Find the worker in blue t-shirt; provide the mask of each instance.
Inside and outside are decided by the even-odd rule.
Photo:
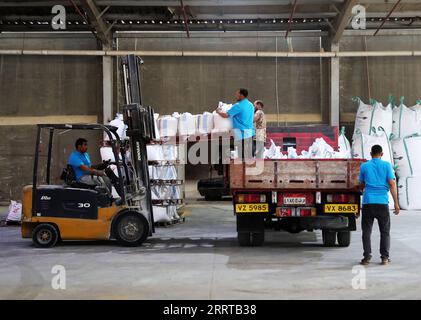
[[[252,103],[247,99],[248,95],[248,90],[243,88],[236,91],[235,96],[237,102],[226,112],[221,111],[220,109],[216,109],[216,111],[221,117],[225,118],[229,118],[232,120],[232,124],[235,141],[235,143],[241,150],[240,154],[242,159],[248,158],[252,158],[252,149],[253,137],[255,136],[254,121],[254,107]]]
[[[76,181],[89,185],[94,186],[102,186],[106,188],[108,195],[111,196],[111,192],[112,186],[110,181],[103,170],[96,169],[91,165],[91,161],[88,152],[87,153],[88,147],[87,140],[83,138],[78,138],[75,143],[75,148],[76,150],[71,153],[69,157],[68,164],[73,168],[75,175]]]
[[[362,208],[362,237],[364,252],[364,257],[361,261],[361,265],[369,265],[371,258],[371,233],[374,219],[377,219],[380,231],[380,250],[382,265],[386,265],[390,262],[389,258],[390,240],[390,218],[388,193],[390,189],[394,203],[394,213],[398,215],[400,211],[398,200],[396,183],[391,164],[380,159],[383,155],[383,151],[381,145],[374,145],[371,150],[371,160],[361,165],[359,179],[361,187],[364,190]]]

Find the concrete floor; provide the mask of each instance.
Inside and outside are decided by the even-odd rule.
[[[31,246],[31,240],[20,238],[20,229],[16,227],[0,227],[0,299],[204,299],[404,299],[421,299],[421,274],[418,270],[421,263],[421,212],[402,212],[401,216],[392,218],[392,264],[386,267],[378,265],[378,232],[376,227],[373,236],[374,263],[366,268],[366,289],[356,290],[352,288],[353,269],[361,257],[360,231],[353,233],[353,241],[349,248],[326,248],[322,246],[320,232],[293,235],[283,232],[268,233],[265,247],[245,248],[237,246],[234,220],[230,202],[207,203],[194,200],[186,209],[187,218],[185,223],[167,228],[159,228],[154,236],[141,247],[135,248],[120,247],[111,242],[69,242],[51,249],[37,249]],[[66,290],[53,290],[51,284],[53,276],[51,270],[54,265],[63,265],[66,270]]]

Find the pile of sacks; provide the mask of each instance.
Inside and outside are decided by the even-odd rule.
[[[398,180],[398,190],[399,204],[402,209],[413,210],[421,209],[421,197],[417,197],[417,188],[421,187],[421,105],[418,101],[416,105],[409,107],[405,106],[402,98],[399,106],[396,107],[392,97],[386,107],[382,103],[372,100],[370,104],[365,104],[361,99],[355,98],[359,105],[356,117],[352,148],[352,154],[353,158],[371,159],[370,152],[372,146],[377,144],[382,146],[384,155],[382,159],[390,163],[394,169]],[[394,204],[390,195],[389,205]]]
[[[213,113],[205,112],[203,114],[193,115],[187,112],[181,113],[176,112],[171,115],[158,116],[156,119],[156,125],[158,133],[160,137],[172,137],[178,135],[182,136],[197,135],[203,135],[212,133],[229,132],[232,128],[232,124],[230,118],[223,118],[214,111]],[[233,105],[219,102],[218,107],[221,111],[227,112]]]
[[[303,150],[298,156],[296,149],[292,147],[288,147],[287,152],[283,154],[280,146],[276,146],[275,142],[272,140],[270,140],[271,144],[269,148],[265,148],[264,154],[263,155],[265,159],[342,159],[351,158],[351,148],[349,142],[345,136],[344,129],[342,129],[339,138],[339,147],[337,152],[322,138],[317,138],[309,148],[308,150]]]

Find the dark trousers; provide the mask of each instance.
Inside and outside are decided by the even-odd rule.
[[[380,250],[381,258],[389,258],[390,240],[390,216],[389,209],[388,205],[384,204],[364,204],[362,210],[362,237],[364,253],[364,257],[370,259],[371,257],[371,235],[374,219],[377,219],[379,227],[380,233]]]

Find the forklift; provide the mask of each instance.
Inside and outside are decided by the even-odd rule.
[[[154,232],[154,224],[149,177],[146,145],[155,139],[154,108],[142,106],[140,82],[140,66],[142,61],[138,56],[130,55],[122,58],[122,77],[125,91],[126,103],[122,108],[124,121],[127,126],[126,134],[129,139],[122,141],[118,135],[116,127],[102,124],[39,124],[37,129],[32,185],[28,185],[23,188],[23,212],[21,232],[23,238],[32,238],[34,245],[41,248],[53,247],[59,240],[109,240],[114,239],[123,246],[139,246]],[[93,130],[105,133],[112,148],[115,161],[102,163],[102,167],[109,177],[120,198],[114,200],[103,187],[86,185],[75,180],[71,165],[64,168],[61,176],[63,184],[51,184],[51,165],[54,133],[70,130]],[[41,139],[43,130],[48,130],[49,133],[45,180],[43,185],[38,179],[38,173],[43,171],[39,164]],[[116,166],[117,174],[112,174],[111,165]]]

